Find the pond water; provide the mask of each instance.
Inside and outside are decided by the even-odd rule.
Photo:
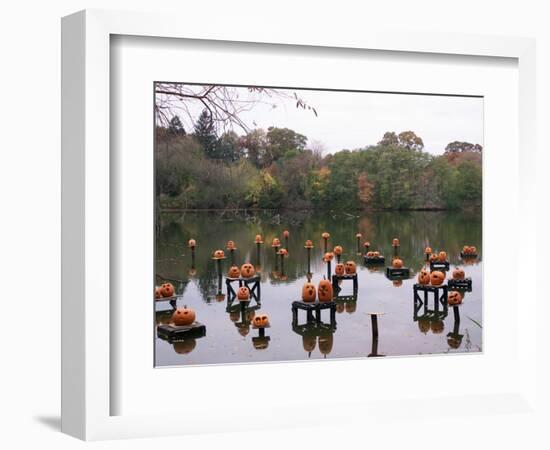
[[[158,337],[155,327],[155,359],[157,366],[182,366],[186,365],[365,357],[372,355],[397,356],[482,351],[482,238],[481,213],[417,212],[376,212],[363,214],[335,212],[256,213],[186,212],[182,213],[162,213],[157,220],[156,253],[156,285],[169,280],[176,288],[178,308],[186,305],[196,311],[197,321],[206,326],[206,336],[172,343]],[[352,260],[357,263],[358,289],[356,300],[338,300],[334,326],[330,327],[330,311],[322,311],[322,326],[307,321],[306,311],[298,311],[298,324],[293,325],[292,302],[301,299],[301,288],[307,280],[308,259],[304,244],[307,238],[315,243],[310,258],[311,279],[315,285],[327,274],[327,265],[323,262],[324,244],[321,233],[329,231],[329,250],[340,244],[344,250],[342,262]],[[461,266],[472,281],[472,291],[466,293],[457,318],[454,309],[441,306],[434,312],[434,303],[430,297],[427,310],[415,307],[413,289],[418,271],[425,265],[424,248],[429,245],[435,250],[444,250],[449,254],[450,273],[455,266]],[[253,299],[245,310],[237,300],[228,302],[225,275],[230,264],[229,251],[223,261],[223,277],[220,294],[216,263],[211,257],[215,249],[225,249],[227,240],[233,240],[237,248],[234,254],[235,263],[252,262],[261,274],[260,305]],[[386,277],[385,268],[393,256],[392,240],[395,236],[400,239],[399,255],[410,270],[410,279],[392,281]],[[362,240],[371,242],[370,250],[379,250],[386,258],[386,265],[367,267],[357,249],[356,232],[362,233]],[[170,323],[172,308],[167,301],[155,301],[155,325]],[[264,313],[269,316],[270,324],[263,338],[250,322],[253,316]],[[270,245],[276,236],[290,252],[282,267]],[[476,245],[479,257],[474,261],[463,261],[459,254],[464,245]],[[373,339],[372,312],[384,313],[378,317],[378,339]],[[352,295],[352,281],[344,281],[339,296]],[[197,240],[194,262],[186,243],[191,237]],[[265,243],[259,247],[253,241],[256,234],[261,234]],[[283,230],[290,230],[288,244],[283,237]]]

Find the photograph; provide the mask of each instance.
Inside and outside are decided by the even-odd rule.
[[[484,111],[484,96],[368,91],[307,87],[227,85],[158,80],[153,84],[154,170],[154,267],[153,330],[155,367],[302,361],[328,359],[483,353],[483,276],[482,227]]]

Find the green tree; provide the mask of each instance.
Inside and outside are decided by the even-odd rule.
[[[218,140],[215,129],[211,116],[207,109],[204,109],[200,115],[195,125],[194,132],[194,136],[201,145],[206,155],[210,158],[215,159],[219,158],[217,143]]]
[[[180,136],[185,136],[186,132],[180,119],[178,115],[174,115],[176,116],[173,116],[169,123],[168,130],[168,131],[171,135]]]

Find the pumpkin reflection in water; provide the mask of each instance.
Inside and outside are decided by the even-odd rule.
[[[432,254],[429,256],[429,260],[430,262],[434,262],[438,261],[438,255],[434,254]]]
[[[263,350],[268,348],[269,344],[269,338],[266,336],[262,337],[253,338],[253,347],[257,350]]]
[[[315,335],[305,335],[303,336],[302,337],[302,341],[304,350],[309,353],[309,354],[315,350],[316,346],[316,342],[317,340]]]
[[[349,314],[351,314],[355,312],[357,308],[357,302],[355,301],[345,302],[345,311]]]
[[[233,322],[237,322],[239,320],[240,316],[240,312],[238,311],[232,311],[229,315],[231,321]]]
[[[401,287],[403,284],[403,280],[393,280],[393,286],[396,287]]]
[[[246,337],[249,333],[250,332],[250,328],[249,324],[245,323],[240,323],[242,324],[237,325],[238,332],[241,336]]]
[[[445,328],[444,322],[441,320],[432,320],[430,323],[430,327],[432,331],[433,334],[441,334],[444,330],[444,326]]]
[[[344,312],[345,310],[345,304],[343,303],[337,303],[336,308],[336,312],[339,313],[339,314]]]
[[[427,334],[430,329],[430,320],[428,319],[419,319],[418,322],[418,327],[420,331],[424,334]]]
[[[450,348],[454,349],[458,349],[461,345],[462,341],[462,337],[459,335],[449,335],[447,338],[447,342]]]
[[[159,299],[161,298],[161,294],[160,289],[157,285],[157,287],[155,287],[155,299]]]
[[[182,355],[190,353],[195,349],[196,345],[196,340],[194,339],[184,339],[186,340],[175,342],[173,343],[173,347],[175,352]]]
[[[326,357],[326,355],[330,354],[332,350],[334,341],[334,337],[332,333],[328,332],[320,335],[318,339],[319,349],[322,354]]]

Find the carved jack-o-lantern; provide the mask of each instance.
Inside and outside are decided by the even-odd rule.
[[[396,247],[400,245],[400,242],[398,238],[394,238],[392,241],[392,246]]]
[[[278,254],[284,257],[288,256],[288,252],[285,248],[281,248],[278,252]]]
[[[427,254],[432,254],[433,252],[432,248],[428,246],[428,247],[425,248],[424,253]]]
[[[161,298],[161,294],[160,289],[157,285],[157,287],[155,287],[155,299],[159,299]]]
[[[458,305],[462,303],[463,298],[460,292],[456,291],[450,291],[448,294],[448,305],[450,306],[454,306]]]
[[[430,275],[428,271],[424,269],[423,269],[419,272],[418,277],[418,283],[422,285],[428,285],[430,282]]]
[[[347,261],[345,264],[345,273],[349,275],[351,275],[355,274],[357,270],[356,263],[353,261]]]
[[[230,278],[239,278],[240,276],[240,270],[238,266],[231,266],[228,271],[228,272],[227,276]]]
[[[471,246],[470,249],[471,254],[476,254],[477,252],[477,250],[475,246]]]
[[[333,287],[330,281],[325,279],[324,279],[319,282],[319,283],[317,291],[318,291],[318,297],[320,302],[325,302],[332,301],[333,297]]]
[[[269,318],[267,314],[262,314],[258,316],[261,322],[261,326],[266,327],[267,327],[270,325]]]
[[[465,278],[465,274],[464,270],[459,267],[457,267],[453,270],[452,274],[452,278],[456,280],[461,280]]]
[[[335,267],[335,274],[340,276],[345,274],[345,267],[343,263],[337,263]]]
[[[238,288],[237,292],[237,296],[238,300],[243,301],[248,301],[250,298],[250,292],[247,286],[242,286]]]
[[[213,257],[215,259],[222,259],[226,256],[225,255],[223,250],[216,250],[215,252],[214,250]]]
[[[172,322],[177,326],[187,326],[192,324],[195,320],[196,316],[195,311],[185,306],[184,308],[179,308],[175,310],[172,316]]]
[[[303,285],[302,292],[302,300],[305,302],[314,302],[316,298],[316,290],[315,285],[309,282],[307,282]]]
[[[434,262],[438,261],[438,255],[434,254],[432,254],[429,256],[429,260],[430,262]]]
[[[394,269],[401,269],[403,266],[403,260],[399,258],[393,258],[393,260],[391,263],[391,264]]]
[[[368,251],[366,255],[367,257],[368,258],[372,258],[374,257],[374,253],[373,251],[369,251],[369,253]]]
[[[194,239],[189,239],[188,243],[188,247],[190,248],[194,248],[196,245],[196,240]]]
[[[170,297],[174,296],[175,292],[174,287],[171,283],[165,283],[161,285],[160,289],[160,293],[161,297]]]
[[[314,243],[310,240],[306,240],[305,243],[304,247],[307,249],[310,249],[314,247],[313,244]]]
[[[329,262],[333,260],[333,253],[329,252],[328,252],[324,254],[323,261],[325,262]]]
[[[370,242],[366,241],[367,242],[364,242],[363,246],[368,249],[370,246]]]
[[[281,245],[280,240],[278,238],[274,238],[272,241],[272,247],[280,247]]]
[[[252,321],[254,327],[259,328],[265,327],[263,317],[266,315],[257,315],[259,316],[255,316]]]
[[[430,323],[429,319],[419,319],[418,322],[418,327],[421,332],[425,334],[430,330]]]
[[[255,269],[253,265],[250,263],[246,263],[241,266],[241,267],[240,271],[243,278],[248,278],[252,277],[255,273]]]
[[[343,251],[343,247],[338,245],[334,247],[333,252],[334,254],[338,255],[342,255]]]
[[[403,285],[403,281],[401,280],[393,280],[392,283],[394,287],[401,287]]]
[[[379,258],[381,255],[379,251],[375,251],[374,250],[373,255],[375,258]]]
[[[322,234],[322,238],[326,240],[327,239],[331,236],[330,235],[328,232],[323,232]]]
[[[357,308],[357,302],[353,301],[351,301],[345,303],[345,311],[349,314],[351,314],[355,312]]]
[[[447,260],[447,253],[444,251],[440,251],[438,255],[438,258],[439,262],[446,262]]]
[[[430,281],[433,286],[440,286],[444,281],[446,276],[444,272],[440,271],[432,271],[430,275]]]
[[[285,238],[289,238],[290,234],[288,230],[284,230],[283,233],[283,237]]]
[[[262,236],[259,234],[255,236],[255,243],[261,243],[259,244],[263,243]]]
[[[229,240],[226,245],[226,249],[229,250],[234,250],[236,249],[235,242],[231,240]]]

